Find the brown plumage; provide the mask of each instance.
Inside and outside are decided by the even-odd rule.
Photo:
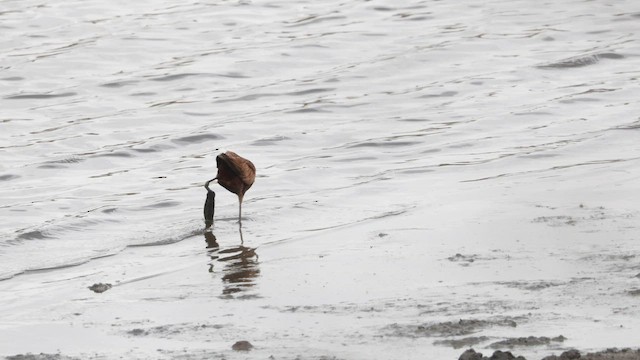
[[[244,195],[249,188],[253,185],[255,179],[256,169],[252,162],[231,151],[228,151],[217,156],[216,159],[218,171],[216,177],[220,185],[238,196],[239,202],[239,221],[241,221],[241,207]]]

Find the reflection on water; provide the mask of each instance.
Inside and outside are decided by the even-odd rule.
[[[245,247],[241,241],[240,245],[224,248],[220,248],[215,235],[211,230],[211,228],[207,228],[204,233],[205,240],[207,245],[207,255],[211,258],[208,271],[211,273],[222,270],[222,275],[223,287],[222,296],[228,298],[233,298],[235,294],[240,294],[253,288],[256,284],[256,280],[260,273],[258,262],[258,256],[254,248]],[[242,235],[240,231],[241,240]]]

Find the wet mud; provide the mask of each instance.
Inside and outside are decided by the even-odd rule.
[[[29,353],[27,354],[21,354],[8,356],[3,359],[10,360],[80,360],[80,358],[74,357],[70,357],[59,354],[44,354],[46,353],[34,354]]]
[[[495,319],[462,319],[456,322],[446,322],[422,325],[406,325],[394,324],[390,325],[384,329],[387,335],[392,336],[408,337],[412,338],[425,337],[436,337],[459,336],[473,334],[489,327],[499,326],[502,327],[517,327],[517,322],[510,318],[497,318]]]
[[[490,340],[490,338],[486,336],[480,336],[478,337],[468,337],[457,339],[453,339],[437,340],[433,342],[434,345],[447,346],[456,349],[474,346],[478,344],[486,342]]]
[[[164,325],[145,328],[136,328],[125,331],[125,334],[136,337],[141,336],[146,336],[162,338],[172,338],[178,336],[189,336],[194,333],[213,332],[223,329],[226,325],[216,324],[171,324],[167,325]]]
[[[541,358],[541,360],[620,360],[640,360],[640,349],[636,350],[628,348],[623,349],[609,349],[597,352],[581,352],[574,349],[563,352],[559,355],[551,355]],[[527,358],[514,354],[509,351],[496,350],[490,357],[483,356],[483,354],[472,349],[467,349],[457,360],[526,360]]]
[[[531,336],[527,337],[512,338],[499,341],[490,344],[489,347],[496,349],[509,348],[524,346],[536,346],[547,345],[553,342],[558,343],[564,342],[567,339],[561,335],[551,338],[542,336],[542,337]]]

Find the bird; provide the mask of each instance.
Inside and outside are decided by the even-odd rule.
[[[239,222],[241,225],[241,218],[242,204],[244,195],[251,187],[255,180],[256,170],[254,164],[249,160],[244,158],[232,151],[227,151],[216,156],[217,170],[217,176],[205,184],[208,185],[210,181],[217,180],[220,185],[229,191],[237,195],[239,202]]]

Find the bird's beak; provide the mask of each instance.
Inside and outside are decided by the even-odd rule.
[[[217,176],[216,178],[214,178],[205,182],[204,186],[207,190],[208,191],[212,191],[209,188],[210,181],[211,182],[215,180],[217,180]]]

